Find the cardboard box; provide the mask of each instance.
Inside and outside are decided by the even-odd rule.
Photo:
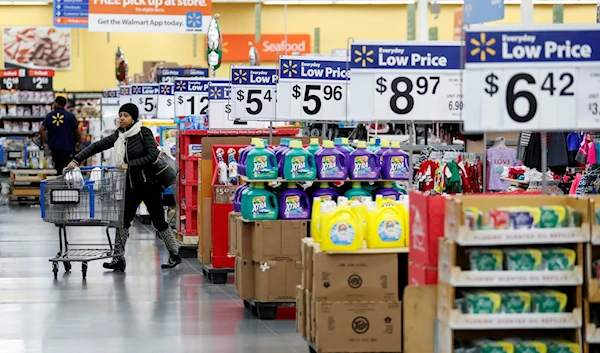
[[[409,259],[414,262],[430,267],[437,267],[438,261],[438,239],[444,237],[445,207],[446,197],[437,195],[433,196],[424,194],[420,192],[410,191],[410,246]]]
[[[308,228],[308,221],[274,220],[272,221],[255,221],[252,237],[252,258],[254,262],[267,261],[301,261],[301,240],[307,236]]]
[[[269,261],[267,262],[254,263],[255,285],[255,300],[261,302],[296,302],[296,286],[300,284],[302,267],[300,261]]]
[[[213,198],[214,204],[233,204],[233,197],[236,190],[238,186],[228,185],[212,185],[213,193]]]
[[[237,232],[238,228],[237,227],[237,220],[241,215],[240,213],[236,212],[230,212],[229,215],[229,225],[228,229],[229,233],[229,254],[232,254],[237,255],[237,238],[238,240]]]
[[[345,352],[402,352],[402,313],[401,302],[316,302],[316,351],[320,353]]]
[[[313,337],[312,322],[312,315],[313,309],[312,311],[313,306],[312,295],[309,291],[305,289],[304,291],[305,305],[305,328],[306,338],[310,341],[308,342],[314,343]]]
[[[306,319],[305,302],[306,298],[305,297],[304,290],[300,284],[296,288],[296,331],[306,338]]]
[[[239,256],[243,259],[252,260],[252,235],[254,227],[254,222],[248,222],[239,217],[236,221],[236,235],[237,237],[236,244],[237,251],[235,256]]]
[[[236,257],[235,268],[235,291],[239,298],[243,300],[254,299],[255,295],[255,275],[253,262],[250,260],[245,260],[239,257]]]
[[[438,267],[428,267],[421,264],[409,261],[409,285],[414,286],[433,285],[437,284],[438,278]]]
[[[202,226],[203,231],[198,243],[199,245],[198,253],[198,257],[201,263],[206,264],[211,264],[212,240],[211,236],[212,232],[212,221],[211,202],[210,198],[205,198],[202,203],[203,207],[202,215],[203,219]],[[198,212],[199,216],[202,212]],[[200,227],[200,222],[197,226]]]
[[[393,253],[365,254],[330,254],[322,252],[318,249],[318,244],[314,244],[313,265],[314,270],[313,277],[313,295],[315,301],[398,301],[401,293],[399,279],[400,258],[406,259],[406,255]]]
[[[434,352],[434,342],[436,341],[435,328],[435,322],[437,315],[437,286],[407,286],[404,291],[403,306],[403,337],[404,353],[415,353]],[[450,332],[449,327],[446,331]]]
[[[301,248],[302,264],[303,268],[302,273],[302,287],[312,292],[313,278],[313,246],[314,240],[311,238],[304,238],[302,241]]]

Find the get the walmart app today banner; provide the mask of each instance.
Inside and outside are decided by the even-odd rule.
[[[182,33],[206,33],[211,17],[212,4],[210,0],[89,0],[89,30],[99,32],[139,32]]]

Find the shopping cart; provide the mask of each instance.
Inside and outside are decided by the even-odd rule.
[[[58,277],[59,262],[63,262],[66,273],[71,270],[71,262],[81,262],[83,278],[86,278],[88,261],[111,258],[123,255],[115,252],[108,228],[118,228],[123,226],[126,175],[124,170],[117,169],[113,167],[80,167],[79,170],[84,174],[78,174],[77,171],[65,172],[61,176],[41,182],[41,216],[44,221],[55,224],[58,228],[60,249],[56,256],[50,259],[55,280]],[[68,242],[66,226],[105,226],[108,244],[72,244]]]

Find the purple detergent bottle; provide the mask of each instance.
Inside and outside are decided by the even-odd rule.
[[[366,141],[360,141],[358,144],[357,149],[350,154],[349,170],[348,172],[350,179],[357,180],[377,180],[380,176],[380,163],[379,159],[375,153],[367,149]]]
[[[401,193],[395,189],[394,190],[393,184],[394,183],[390,181],[386,181],[383,183],[383,187],[378,189],[374,190],[372,194],[375,200],[377,197],[377,195],[381,195],[384,199],[399,200]]]
[[[329,183],[327,182],[321,182],[319,188],[312,193],[312,200],[316,197],[320,198],[323,201],[336,201],[337,203],[337,198],[339,197],[339,193],[335,190],[334,189],[329,187]]]
[[[401,149],[398,140],[391,143],[391,148],[384,152],[382,156],[381,173],[383,179],[394,180],[408,180],[410,176],[409,165],[409,155]]]
[[[351,151],[349,148],[343,145],[343,139],[341,138],[335,138],[334,140],[334,144],[335,148],[339,150],[340,152],[344,153],[344,155],[346,159],[347,165],[349,164],[349,155]]]
[[[310,201],[307,194],[303,191],[298,189],[295,183],[288,183],[288,188],[279,194],[279,209],[280,219],[285,220],[310,219],[311,214],[311,208]]]
[[[293,149],[290,146],[293,141],[296,141],[293,139],[288,139],[288,146],[284,149],[282,149],[278,158],[277,159],[279,170],[279,177],[284,178],[284,170],[283,172],[285,161],[285,155]]]
[[[279,146],[274,149],[274,153],[275,153],[278,165],[281,161],[281,156],[282,152],[288,149],[289,149],[290,138],[282,138]]]
[[[390,148],[390,144],[389,140],[384,138],[385,139],[381,139],[380,146],[380,148],[374,151],[379,158],[380,160],[380,165],[382,161],[382,157],[385,151],[386,151]]]
[[[251,143],[250,145],[243,149],[243,151],[239,153],[238,168],[238,174],[241,175],[246,175],[246,162],[247,154],[255,148],[254,146],[259,139],[255,138],[252,138]]]
[[[347,159],[343,152],[337,149],[332,141],[324,141],[322,149],[315,153],[315,159],[316,161],[318,180],[346,180],[348,172]]]
[[[250,187],[249,183],[245,183],[245,184],[239,186],[234,193],[233,204],[232,204],[234,212],[241,212],[241,200],[243,192],[249,188]]]

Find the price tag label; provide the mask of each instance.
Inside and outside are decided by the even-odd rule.
[[[118,89],[106,89],[102,91],[102,95],[101,102],[104,105],[118,105],[119,103],[119,96],[120,90]]]
[[[229,117],[234,120],[253,121],[275,120],[276,116],[276,99],[277,69],[274,67],[232,67],[231,75],[232,79],[231,90],[232,88],[231,103],[232,112]]]
[[[132,98],[132,102],[138,107],[140,116],[157,116],[158,106],[159,84],[135,84],[131,86]]]
[[[232,102],[230,98],[231,92],[231,87],[229,84],[217,83],[211,83],[209,93],[209,128],[214,129],[223,129],[232,128],[236,129],[248,127],[248,122],[237,119],[230,119],[230,115],[232,111]]]
[[[175,117],[174,102],[174,85],[170,83],[159,83],[158,105],[158,109],[157,114],[158,119],[172,119]]]
[[[470,131],[505,131],[596,130],[600,124],[600,29],[596,26],[554,25],[550,26],[472,27],[466,32],[465,99],[464,129]]]
[[[207,68],[159,68],[156,73],[157,75],[157,83],[174,83],[176,78],[192,78],[196,79],[208,77],[209,73]]]
[[[337,58],[282,56],[279,72],[279,81],[277,91],[277,120],[288,121],[321,121],[325,120],[334,121],[346,121],[347,93],[347,88],[349,77],[349,67],[344,58]]]
[[[199,116],[208,114],[209,102],[209,98],[208,96],[210,79],[176,79],[174,85],[175,116]]]
[[[20,89],[25,90],[48,91],[52,91],[54,71],[52,70],[47,70],[31,69],[27,71],[27,75],[21,78],[20,83]]]
[[[132,103],[132,87],[130,86],[121,86],[120,89],[120,95],[119,104],[122,105],[128,103]]]
[[[360,97],[360,99],[350,100],[349,109],[349,118],[354,121],[372,121],[376,120],[391,121],[459,121],[463,106],[461,90],[461,79],[460,42],[411,42],[354,42],[351,47],[351,61],[352,79],[350,83],[350,92],[352,97]]]

